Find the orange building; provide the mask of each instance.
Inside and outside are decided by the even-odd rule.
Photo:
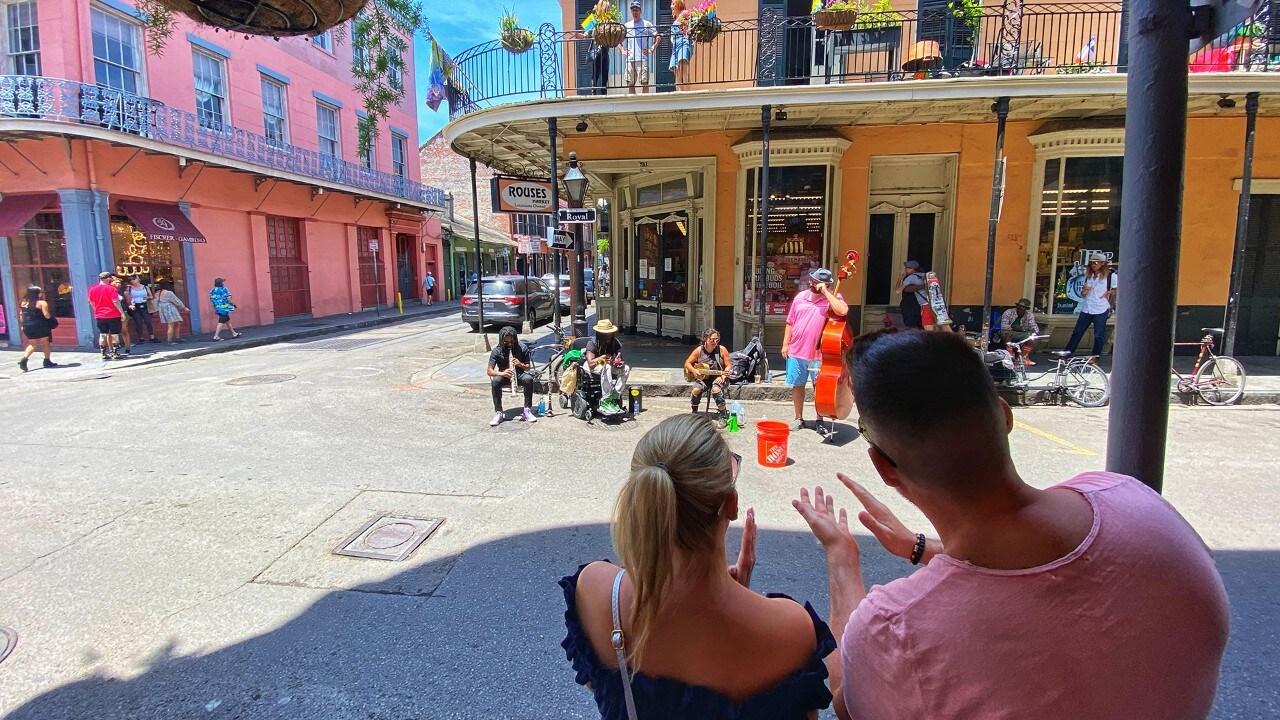
[[[1027,296],[1054,347],[1064,344],[1075,321],[1079,264],[1088,252],[1106,252],[1122,277],[1142,264],[1121,256],[1119,232],[1125,146],[1126,66],[1122,3],[1010,3],[993,7],[922,0],[881,13],[864,12],[846,29],[823,29],[807,4],[721,0],[718,33],[708,42],[693,42],[686,82],[676,83],[670,10],[647,0],[642,13],[655,24],[657,42],[643,59],[649,80],[630,94],[619,49],[595,51],[590,34],[544,28],[532,52],[513,57],[495,43],[459,53],[447,139],[456,150],[502,172],[547,175],[548,117],[557,117],[559,154],[578,153],[594,196],[607,198],[614,217],[608,262],[613,280],[610,294],[598,293],[598,312],[628,330],[688,340],[712,325],[738,347],[750,337],[764,301],[767,340],[776,347],[789,301],[809,266],[835,267],[849,249],[860,253],[858,273],[840,287],[862,331],[881,327],[896,308],[901,263],[909,259],[937,272],[956,320],[974,330],[981,326],[997,129],[994,101],[1010,98],[994,269],[994,306],[1001,310]],[[1280,46],[1267,43],[1279,18],[1258,18],[1190,57],[1189,112],[1177,328],[1178,339],[1198,339],[1200,326],[1221,324],[1226,303],[1243,159],[1245,93],[1260,92],[1238,353],[1276,354],[1280,321],[1280,119]],[[761,261],[760,173],[764,159],[763,112],[770,122],[768,231]],[[562,3],[565,27],[580,28],[593,2]]]

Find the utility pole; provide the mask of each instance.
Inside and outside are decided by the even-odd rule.
[[[760,174],[760,187],[757,199],[760,205],[760,230],[759,237],[760,249],[758,269],[759,277],[756,293],[756,298],[760,305],[758,329],[757,335],[760,340],[762,349],[765,348],[765,326],[767,305],[764,298],[768,279],[767,270],[767,244],[769,213],[770,130],[772,110],[771,105],[765,103],[762,107],[762,164]],[[761,371],[763,381],[767,383],[771,381],[766,348]]]
[[[1120,253],[1125,269],[1124,301],[1119,303],[1115,335],[1106,470],[1133,476],[1159,492],[1162,487],[1166,446],[1172,346],[1180,248],[1188,85],[1188,47],[1193,17],[1188,3],[1163,0],[1130,0],[1127,88]]]
[[[484,327],[484,302],[483,279],[484,273],[482,264],[478,203],[477,174],[477,163],[473,156],[470,160],[470,171],[473,201],[473,215],[477,277],[478,330],[482,335],[484,339],[486,350],[492,349]]]
[[[549,220],[549,227],[555,230],[559,227],[558,219],[559,199],[559,181],[557,165],[557,120],[554,116],[547,119],[549,133],[551,198],[551,204]],[[554,282],[554,290],[553,313],[554,327],[557,333],[561,332],[560,294],[560,277],[561,273],[560,250],[552,246]]]
[[[1252,167],[1257,110],[1259,105],[1259,92],[1255,91],[1246,94],[1246,125],[1243,166],[1235,238],[1235,243],[1231,270],[1229,296],[1225,319],[1222,352],[1226,355],[1234,355],[1242,280],[1245,258],[1246,241],[1250,210]]]
[[[1009,111],[1009,97],[1001,97],[991,106],[997,117],[997,128],[987,243],[986,272],[984,290],[984,305],[979,346],[985,351],[990,337],[993,296],[993,283],[997,229],[1001,209],[1004,186],[1004,159],[1003,152],[1006,123]]]

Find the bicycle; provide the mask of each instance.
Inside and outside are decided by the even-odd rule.
[[[1232,357],[1213,353],[1214,335],[1223,333],[1223,328],[1201,328],[1207,334],[1198,342],[1174,342],[1174,347],[1199,347],[1200,351],[1189,378],[1182,375],[1173,367],[1172,371],[1178,393],[1189,395],[1193,392],[1206,402],[1216,406],[1231,405],[1243,396],[1247,375],[1241,363]],[[1207,354],[1209,360],[1202,366]]]
[[[1109,401],[1110,392],[1109,379],[1106,373],[1091,362],[1092,356],[1073,357],[1069,351],[1054,351],[1050,353],[1056,360],[1053,368],[1044,370],[1033,379],[1037,381],[1052,374],[1052,380],[1046,385],[1033,384],[1028,377],[1027,366],[1022,353],[1022,345],[1035,340],[1048,339],[1050,335],[1034,335],[1020,341],[1006,343],[1007,350],[987,354],[988,365],[999,361],[1014,372],[1014,380],[1003,385],[1016,389],[1023,395],[1028,391],[1048,392],[1055,400],[1064,397],[1084,407],[1102,407]]]
[[[556,327],[551,329],[556,342],[536,346],[530,349],[530,355],[534,360],[534,366],[531,370],[537,384],[545,388],[544,398],[548,416],[553,414],[551,397],[553,386],[556,391],[560,408],[569,409],[569,398],[559,391],[566,366],[563,361],[572,344],[572,338],[566,334],[563,328]],[[549,350],[553,352],[545,363],[539,364],[535,357],[537,353]]]

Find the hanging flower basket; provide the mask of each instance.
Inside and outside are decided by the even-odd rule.
[[[850,9],[838,9],[836,10],[820,10],[814,13],[815,23],[819,30],[841,32],[851,30],[857,18],[857,11]]]
[[[269,36],[317,35],[351,19],[367,4],[369,0],[251,0],[157,0],[155,1],[189,17],[198,23],[241,33]]]
[[[616,47],[622,43],[626,36],[626,29],[624,25],[617,22],[609,21],[605,22],[597,23],[592,30],[592,37],[595,43],[603,48],[611,48]]]
[[[710,16],[699,18],[695,18],[690,21],[688,32],[689,38],[692,42],[699,43],[710,43],[721,33],[722,25],[718,18]]]
[[[524,28],[516,28],[503,31],[500,36],[500,42],[503,48],[514,54],[521,54],[529,50],[532,46],[535,40],[535,35],[531,30]]]

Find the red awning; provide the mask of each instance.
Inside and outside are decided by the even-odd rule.
[[[5,195],[0,204],[0,236],[12,237],[38,212],[57,199],[57,195],[53,193],[38,193],[27,195]]]
[[[176,204],[129,200],[119,200],[118,206],[146,236],[153,240],[201,243],[206,242],[206,238],[191,222]]]

